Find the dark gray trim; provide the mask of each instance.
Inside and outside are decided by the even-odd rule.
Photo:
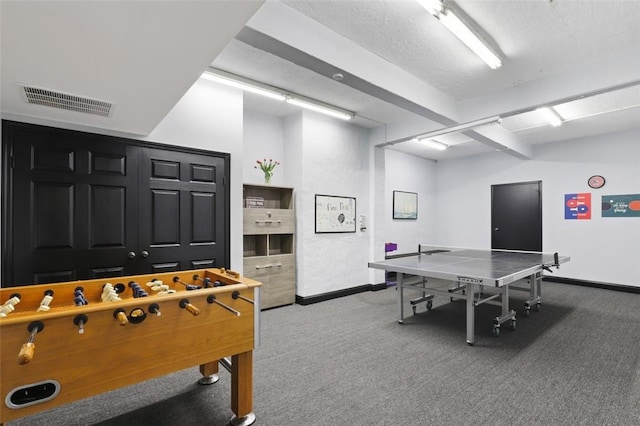
[[[386,289],[387,285],[383,282],[378,284],[368,284],[349,288],[306,297],[296,295],[296,304],[307,305],[330,300],[342,297],[365,292],[370,291],[377,291]]]
[[[544,276],[543,281],[555,282],[574,285],[582,286],[605,289],[609,290],[633,293],[640,294],[640,285],[639,287],[616,284],[599,282],[580,280],[569,278],[550,276]]]

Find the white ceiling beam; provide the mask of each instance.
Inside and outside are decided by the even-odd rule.
[[[458,110],[457,101],[443,92],[433,87],[402,69],[354,43],[345,37],[332,31],[298,12],[279,2],[266,2],[247,24],[250,30],[255,31],[254,37],[247,30],[237,38],[242,41],[291,61],[297,63],[296,55],[306,54],[310,57],[299,60],[307,62],[306,67],[313,66],[313,58],[321,62],[315,66],[319,69],[311,69],[331,79],[333,72],[327,75],[322,65],[329,65],[334,72],[341,71],[345,76],[342,83],[406,109],[416,106],[425,109],[415,108],[420,115],[438,122],[442,125],[450,125],[458,122]],[[266,38],[273,39],[270,44]],[[257,47],[255,43],[264,43]],[[289,52],[285,51],[289,45]]]
[[[462,133],[484,144],[497,150],[527,161],[533,157],[533,151],[530,145],[525,143],[517,136],[499,125],[486,126]]]

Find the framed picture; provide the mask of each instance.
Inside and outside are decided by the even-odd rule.
[[[417,219],[418,194],[416,193],[400,191],[393,191],[393,219]]]
[[[315,194],[315,233],[352,233],[356,232],[356,199],[352,197],[347,197],[324,195]]]

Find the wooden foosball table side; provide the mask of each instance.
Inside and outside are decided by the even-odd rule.
[[[11,312],[0,318],[0,385],[1,395],[0,424],[81,399],[199,365],[204,383],[218,372],[218,362],[231,357],[231,408],[235,415],[231,423],[246,424],[253,421],[253,350],[258,340],[259,326],[259,282],[220,269],[209,269],[7,288],[0,289],[0,304],[4,304],[18,293],[20,300]],[[126,288],[117,295],[120,300],[102,301],[102,294],[107,282],[113,285],[121,284]],[[156,293],[146,285],[154,278],[176,292]],[[134,297],[130,282],[136,282],[147,291],[148,297]],[[77,287],[81,287],[88,304],[75,306]],[[46,292],[53,293],[47,310],[39,311]]]

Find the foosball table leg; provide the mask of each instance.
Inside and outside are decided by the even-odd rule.
[[[252,351],[249,351],[232,356],[231,374],[232,378],[231,387],[231,409],[235,414],[230,421],[230,424],[234,426],[247,426],[253,424],[257,418],[252,411],[253,393],[253,374]]]
[[[200,373],[204,376],[198,380],[198,383],[204,385],[210,385],[215,383],[219,380],[218,371],[218,360],[210,363],[200,365]]]

